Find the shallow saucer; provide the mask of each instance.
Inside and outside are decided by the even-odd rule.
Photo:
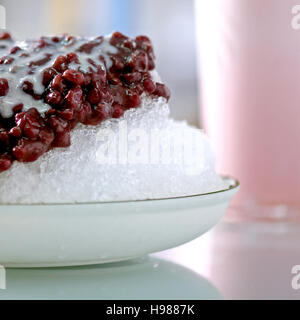
[[[203,194],[163,199],[152,200],[74,204],[28,205],[0,205],[0,264],[7,267],[30,267],[67,266],[95,264],[126,260],[135,257],[177,246],[196,238],[207,231],[216,224],[223,215],[230,201],[239,188],[238,182],[231,178],[223,178],[231,183],[229,189]]]

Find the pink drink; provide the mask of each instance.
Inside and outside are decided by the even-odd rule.
[[[298,1],[286,0],[218,0],[210,1],[196,0],[198,42],[199,46],[202,108],[202,116],[204,127],[211,138],[217,159],[217,169],[219,173],[232,175],[240,180],[241,188],[235,200],[239,204],[251,202],[274,205],[282,204],[295,205],[300,204],[300,30],[295,29],[298,20],[295,7],[292,15],[292,9]]]

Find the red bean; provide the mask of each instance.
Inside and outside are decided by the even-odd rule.
[[[7,32],[3,31],[5,32],[0,33],[0,40],[11,40],[11,35]]]
[[[51,90],[48,94],[45,99],[45,102],[52,106],[56,106],[59,105],[62,99],[60,92],[55,90]]]
[[[63,78],[61,74],[59,74],[55,76],[52,81],[50,85],[51,87],[51,89],[55,90],[62,93],[65,88],[65,84],[63,82]]]
[[[156,87],[155,83],[150,79],[145,79],[143,82],[143,86],[145,90],[149,93],[153,93],[155,91]]]
[[[153,94],[159,96],[166,98],[168,101],[170,97],[170,91],[165,85],[160,83],[156,83],[156,89]]]
[[[70,69],[69,69],[65,71],[62,76],[64,79],[76,85],[81,85],[83,84],[85,79],[83,74],[81,72]]]
[[[112,116],[114,118],[119,118],[124,114],[124,110],[121,105],[117,104],[116,103],[113,107],[113,111]]]
[[[46,68],[43,73],[43,76],[42,83],[44,86],[48,86],[49,84],[57,74],[57,71],[53,68],[49,67],[51,68]]]
[[[0,78],[0,96],[4,96],[8,93],[9,87],[7,79],[3,78]]]
[[[11,157],[5,155],[1,155],[0,158],[0,173],[1,171],[5,171],[7,170],[11,167],[12,163]]]

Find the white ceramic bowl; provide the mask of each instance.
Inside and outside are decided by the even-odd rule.
[[[31,267],[80,265],[111,262],[124,260],[177,246],[200,236],[216,224],[223,215],[231,199],[238,189],[238,182],[230,178],[231,187],[226,190],[197,195],[165,199],[153,200],[103,203],[73,204],[45,205],[0,205],[0,264],[9,267]]]

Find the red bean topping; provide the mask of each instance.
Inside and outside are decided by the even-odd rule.
[[[83,84],[85,79],[83,74],[81,72],[70,69],[67,69],[63,74],[63,78],[76,85],[81,85]]]
[[[6,56],[4,56],[0,58],[0,64],[8,65],[12,63],[14,60],[14,58]]]
[[[45,102],[52,106],[56,106],[59,105],[62,100],[62,96],[61,96],[60,92],[59,92],[55,90],[50,90],[50,91],[46,97],[45,100]]]
[[[75,52],[57,55],[52,65],[42,71],[42,83],[45,88],[43,94],[36,94],[33,84],[30,79],[23,81],[21,88],[34,99],[41,99],[50,106],[49,110],[42,114],[35,108],[23,111],[27,107],[20,103],[13,108],[14,115],[10,118],[3,118],[0,112],[0,172],[9,169],[14,161],[30,162],[34,161],[51,148],[60,147],[68,147],[71,143],[70,132],[79,122],[88,125],[96,125],[107,119],[121,117],[127,109],[139,107],[141,103],[141,95],[146,94],[156,97],[163,97],[168,100],[170,96],[170,90],[163,84],[154,82],[149,72],[155,68],[153,48],[150,39],[144,36],[138,36],[133,40],[116,31],[110,39],[110,44],[116,48],[116,53],[108,53],[112,63],[109,68],[99,48],[105,39],[100,37],[82,43],[74,48]],[[43,37],[34,43],[32,51],[15,46],[10,50],[10,54],[0,58],[0,65],[13,64],[10,68],[11,74],[18,75],[18,67],[15,58],[30,57],[35,51],[39,52],[43,48],[45,53],[43,58],[28,63],[28,74],[35,74],[36,68],[44,65],[52,59],[53,53],[47,53],[48,46],[52,51],[56,47],[70,48],[76,44],[77,38],[70,36],[63,36],[49,38]],[[0,77],[0,96],[8,95],[9,87],[7,79]],[[82,53],[89,55],[93,50],[93,57],[87,56],[86,60],[90,66],[87,71],[83,71],[79,57]],[[12,40],[9,34],[1,33],[0,40]],[[99,54],[96,59],[94,55],[99,49]]]
[[[139,50],[137,50],[137,51],[133,53],[127,64],[127,66],[131,67],[134,70],[140,72],[144,72],[148,71],[148,60],[149,60],[146,52]]]
[[[48,86],[49,84],[52,80],[57,74],[57,72],[54,68],[50,67],[51,68],[46,68],[43,73],[43,76],[42,83],[44,86]]]
[[[75,62],[75,63],[79,63],[79,60],[77,54],[73,52],[69,53],[67,53],[66,56],[68,63]]]
[[[42,95],[38,94],[35,93],[33,85],[30,81],[26,80],[25,80],[22,85],[22,87],[21,85],[23,91],[29,95],[30,95],[34,98],[32,99],[38,100],[42,98]]]
[[[31,61],[29,64],[29,67],[37,66],[41,66],[45,64],[49,61],[50,61],[50,60],[52,56],[52,54],[48,54],[48,53],[44,55],[46,56],[41,59],[35,61]]]
[[[12,160],[10,156],[5,154],[1,154],[3,155],[0,155],[0,172],[3,171],[7,170],[11,167],[12,163]]]
[[[139,82],[142,78],[142,77],[141,73],[137,72],[133,72],[131,73],[122,75],[122,79],[128,84],[133,84],[131,83]]]
[[[22,49],[18,46],[16,46],[14,47],[10,50],[11,55],[12,54],[14,54],[21,50]]]
[[[17,138],[22,136],[22,131],[20,127],[16,126],[16,127],[11,128],[9,132],[9,134]]]
[[[149,93],[153,93],[155,91],[156,87],[155,83],[150,79],[148,78],[149,79],[145,79],[143,82],[143,86],[145,90]]]
[[[91,41],[84,44],[80,46],[77,50],[79,52],[84,52],[88,54],[90,54],[94,48],[100,45],[103,41],[103,37],[98,37],[95,41]]]
[[[0,96],[4,96],[8,93],[9,87],[7,79],[3,78],[0,78]]]
[[[82,97],[83,93],[81,88],[80,86],[76,86],[76,87],[70,90],[69,91],[65,98],[66,102],[66,106],[70,109],[76,110],[79,109],[82,103]]]
[[[141,100],[139,94],[136,93],[129,90],[127,90],[126,93],[126,97],[125,106],[128,108],[134,108],[139,106],[141,102]]]
[[[113,107],[113,111],[112,116],[114,118],[119,118],[124,114],[124,110],[121,105],[117,104],[116,103]]]
[[[111,39],[110,40],[110,44],[117,47],[122,46],[125,41],[129,39],[128,37],[119,32],[114,32],[112,35]]]
[[[14,147],[12,151],[13,155],[15,159],[21,162],[32,162],[38,159],[41,155],[47,151],[46,145],[44,144],[40,141],[33,141],[23,138],[18,141],[18,145]]]
[[[11,35],[7,32],[3,31],[5,32],[0,33],[0,40],[11,40]]]
[[[66,70],[67,69],[68,61],[67,57],[62,55],[61,55],[59,56],[58,56],[53,64],[53,68],[60,72],[62,72]]]
[[[156,83],[156,88],[154,92],[154,95],[160,96],[166,98],[168,101],[170,97],[170,90],[165,85],[160,83]]]
[[[53,38],[52,36],[52,40],[55,44],[56,43],[60,42],[60,38],[56,36],[54,36]]]

